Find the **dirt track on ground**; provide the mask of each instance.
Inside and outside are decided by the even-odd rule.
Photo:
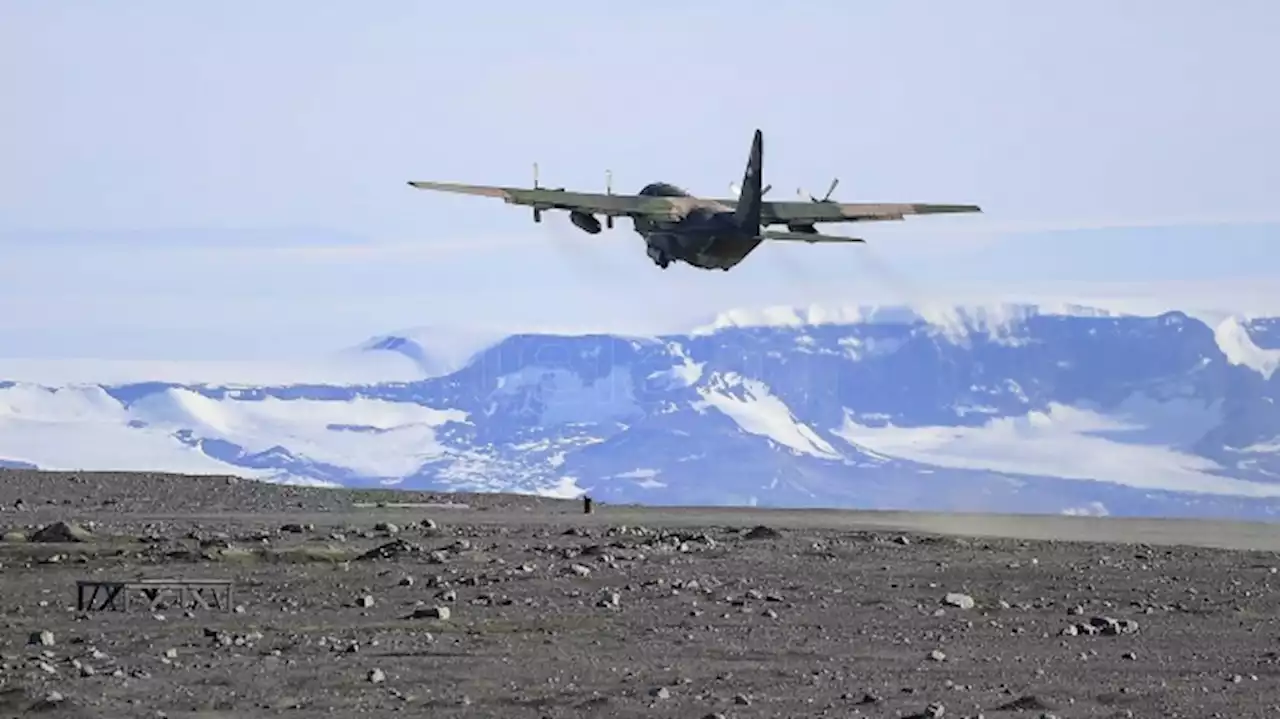
[[[585,517],[578,502],[494,495],[396,494],[288,488],[222,478],[0,472],[0,613],[0,716],[166,717],[369,716],[512,717],[833,717],[972,716],[1145,717],[1274,716],[1280,708],[1276,621],[1280,613],[1280,527],[1222,523],[749,510],[604,507]],[[235,580],[234,611],[137,606],[127,612],[76,612],[76,579],[226,578]],[[61,520],[86,528],[84,542],[32,542],[31,532]],[[379,506],[389,501],[468,506]]]

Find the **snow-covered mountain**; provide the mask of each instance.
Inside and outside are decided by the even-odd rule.
[[[376,337],[349,352],[381,362],[398,357],[397,381],[263,385],[154,382],[60,384],[0,381],[0,463],[69,469],[137,469],[237,473],[269,480],[469,490],[510,490],[572,496],[585,492],[604,502],[681,503],[1268,517],[1280,506],[1280,318],[1202,320],[1180,312],[1138,317],[1077,306],[1001,305],[988,307],[783,309],[728,313],[686,334],[657,336],[453,333],[425,330]]]

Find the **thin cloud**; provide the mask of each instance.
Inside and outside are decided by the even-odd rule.
[[[1218,226],[1280,225],[1280,214],[1248,216],[1188,216],[1173,218],[1114,218],[1090,220],[1034,220],[986,223],[979,222],[972,225],[928,222],[930,218],[917,219],[915,223],[866,223],[857,234],[871,242],[909,240],[914,245],[902,249],[926,251],[933,255],[939,250],[962,253],[982,250],[1012,235],[1031,235],[1128,229]],[[546,246],[545,238],[531,235],[394,241],[347,245],[273,246],[223,248],[202,247],[189,249],[194,252],[215,250],[220,256],[240,255],[306,262],[335,262],[428,259],[437,257],[487,253],[514,248],[536,248]],[[934,242],[946,243],[945,248],[933,247]],[[620,228],[614,232],[630,233],[630,229]]]
[[[1015,234],[1039,234],[1127,229],[1280,225],[1280,213],[1224,214],[1169,216],[1089,218],[1058,218],[1007,220],[996,219],[988,209],[985,214],[962,223],[954,221],[935,222],[926,227],[923,223],[913,224],[883,225],[895,234],[928,236],[961,235],[1001,236]]]
[[[528,245],[537,242],[536,238],[506,237],[489,237],[487,238],[440,240],[405,241],[342,246],[285,247],[258,247],[235,251],[251,254],[268,256],[281,259],[324,262],[339,261],[343,262],[356,260],[373,261],[396,259],[430,258],[439,256],[486,252]]]

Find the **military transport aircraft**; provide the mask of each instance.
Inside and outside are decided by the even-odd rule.
[[[697,268],[731,270],[765,240],[813,242],[865,242],[860,238],[819,234],[815,223],[902,220],[905,215],[982,212],[978,206],[905,203],[838,203],[828,198],[837,183],[833,182],[825,198],[794,202],[772,202],[761,199],[770,187],[762,187],[762,132],[756,129],[738,199],[703,199],[665,182],[650,183],[636,195],[614,195],[608,179],[606,194],[576,192],[539,187],[535,163],[533,188],[522,188],[419,181],[409,181],[410,186],[423,189],[502,198],[508,204],[532,206],[534,222],[541,222],[541,211],[551,209],[568,210],[572,224],[592,235],[601,232],[601,223],[595,215],[604,215],[607,227],[612,228],[615,217],[632,217],[635,231],[645,239],[648,256],[660,267],[666,269],[672,261],[681,261]],[[785,223],[787,231],[764,230],[764,226]]]

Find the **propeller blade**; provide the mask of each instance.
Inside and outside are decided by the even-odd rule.
[[[823,198],[823,201],[827,201],[837,186],[839,181],[838,177],[833,179],[828,190]]]
[[[731,182],[729,186],[731,192],[734,197],[741,197],[741,188],[735,183]],[[767,194],[772,187],[772,185],[766,185],[761,192],[761,196]]]
[[[613,194],[612,183],[612,171],[607,169],[606,172],[606,190],[607,194],[611,195]],[[611,230],[614,226],[614,216],[611,214],[606,215],[606,227]]]

